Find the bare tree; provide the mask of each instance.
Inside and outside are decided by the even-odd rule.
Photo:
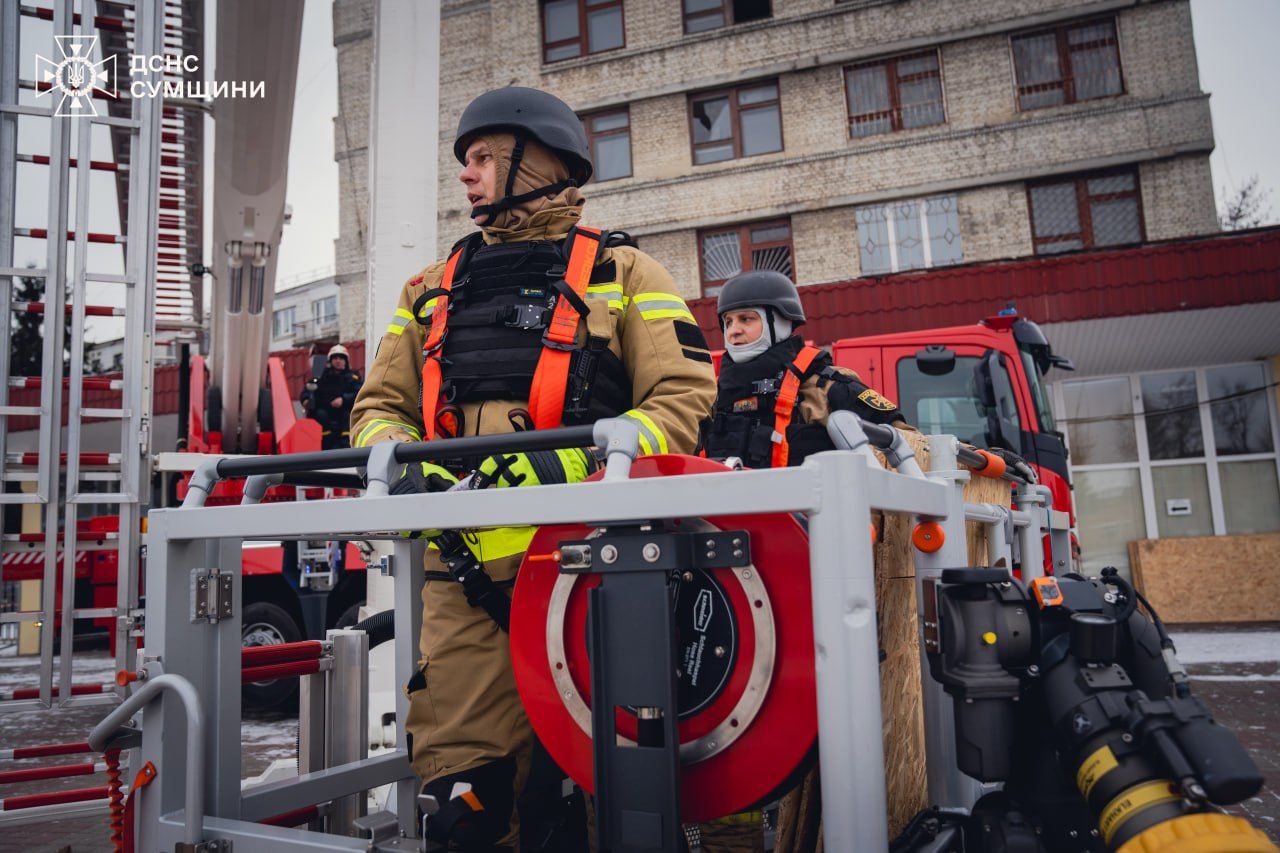
[[[1237,230],[1251,228],[1266,224],[1273,217],[1270,202],[1270,190],[1260,187],[1258,174],[1254,174],[1234,192],[1227,196],[1223,210],[1219,213],[1220,225],[1225,230]]]

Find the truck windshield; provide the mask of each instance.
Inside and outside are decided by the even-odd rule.
[[[1021,356],[1040,426],[1040,432],[1052,432],[1056,430],[1056,425],[1050,405],[1047,390],[1044,385],[1043,376],[1035,360],[1029,352],[1024,349],[1020,349]]]
[[[933,376],[921,372],[914,358],[901,358],[897,365],[899,405],[907,420],[925,434],[950,434],[979,448],[989,448],[987,408],[983,405],[976,372],[981,359],[973,356],[956,357],[954,368],[945,375]],[[1000,365],[992,378],[996,393],[1012,399],[1012,387],[1006,370]],[[1017,407],[1012,403],[1004,408],[1016,417]],[[1015,421],[1010,425],[1017,431],[1020,425]]]

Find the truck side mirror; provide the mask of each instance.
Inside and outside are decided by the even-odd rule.
[[[1076,367],[1072,359],[1064,356],[1056,355],[1051,354],[1049,358],[1050,365],[1066,371],[1074,371]]]
[[[929,345],[915,354],[915,360],[918,368],[922,374],[933,376],[940,376],[948,374],[954,369],[956,361],[955,351],[942,345]]]

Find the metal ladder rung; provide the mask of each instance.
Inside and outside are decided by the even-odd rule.
[[[115,686],[111,684],[72,684],[70,692],[70,696],[97,695],[108,692]],[[25,699],[34,699],[39,697],[39,688],[17,688],[0,692],[0,701],[5,701]],[[53,683],[52,695],[56,698],[60,696],[60,685]]]
[[[122,235],[114,235],[96,232],[89,232],[86,236],[87,242],[103,244],[123,244],[127,242],[127,238]],[[48,229],[42,228],[14,228],[14,236],[41,239],[48,239]],[[76,232],[68,230],[66,234],[66,239],[73,242],[76,238]]]
[[[66,501],[72,504],[108,504],[131,503],[137,501],[136,493],[108,492],[92,492],[90,493],[76,493]]]
[[[1,479],[6,482],[39,482],[39,477],[38,473],[32,472],[6,472]]]
[[[113,607],[99,607],[97,608],[81,608],[73,609],[72,614],[72,618],[79,619],[116,618],[119,609]]]
[[[34,493],[4,493],[0,495],[0,506],[6,505],[31,504],[40,504],[45,502],[41,495]]]
[[[49,91],[54,88],[52,83],[48,82],[20,79],[18,85],[20,89],[32,91],[43,92]],[[93,95],[101,98],[105,98],[114,100],[118,98],[118,94],[114,94],[109,91],[94,86],[93,91]]]
[[[119,482],[122,476],[120,472],[114,471],[80,471],[78,477],[79,480],[87,482]]]
[[[123,389],[123,380],[117,379],[105,379],[93,377],[87,377],[82,380],[82,387],[86,390],[118,391]],[[10,377],[8,385],[12,388],[38,390],[43,387],[43,379],[39,377]],[[70,378],[63,378],[61,386],[65,389],[70,389]]]
[[[0,535],[0,541],[37,544],[43,543],[45,539],[45,532],[35,533],[13,533]],[[119,538],[118,532],[113,531],[109,532],[77,531],[76,538],[78,548],[80,540],[112,541]],[[59,539],[61,543],[61,534]]]
[[[94,17],[93,26],[98,29],[126,31],[126,19],[99,15]],[[20,14],[45,20],[53,21],[54,10],[44,7],[21,5],[19,9]],[[79,26],[82,17],[80,13],[73,13],[73,23]]]
[[[0,405],[0,416],[24,416],[41,417],[45,414],[43,408],[38,406]]]
[[[92,417],[108,419],[122,419],[130,416],[132,411],[120,408],[92,408],[86,407],[81,409],[80,418],[88,418]]]
[[[85,316],[124,316],[124,309],[119,307],[99,305],[85,305]],[[44,314],[46,309],[45,302],[13,302],[10,309],[19,313]],[[70,314],[73,310],[72,304],[65,304],[65,313]]]
[[[89,452],[79,453],[79,464],[83,466],[97,466],[116,465],[120,463],[121,454],[117,453]],[[33,452],[10,452],[5,455],[6,464],[25,466],[38,464],[40,454]],[[69,453],[59,453],[59,464],[63,465],[67,464]]]
[[[99,171],[126,172],[131,168],[128,163],[118,163],[107,161],[90,160],[90,169]],[[23,162],[44,165],[50,165],[51,161],[49,155],[18,154],[16,158],[18,162]],[[72,169],[78,166],[78,159],[73,157],[67,160]]]
[[[46,278],[46,272],[44,269],[32,268],[0,267],[0,277],[38,278],[42,279]]]

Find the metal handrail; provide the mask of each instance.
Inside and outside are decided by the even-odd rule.
[[[204,715],[196,689],[187,679],[175,674],[163,674],[149,677],[100,722],[91,731],[88,738],[90,749],[103,752],[110,740],[132,716],[166,690],[176,693],[186,711],[187,731],[187,753],[185,773],[184,841],[192,845],[199,845],[204,819]]]
[[[407,463],[462,456],[483,456],[501,453],[564,449],[591,446],[603,448],[607,456],[606,479],[626,478],[632,460],[638,455],[638,430],[634,423],[622,418],[612,418],[588,425],[417,442],[386,442],[370,447],[236,459],[230,458],[210,459],[200,464],[193,473],[183,508],[201,507],[217,482],[234,477],[262,478],[254,481],[255,491],[280,475],[309,473],[359,466],[368,467],[367,495],[372,496],[386,495],[397,466]]]

